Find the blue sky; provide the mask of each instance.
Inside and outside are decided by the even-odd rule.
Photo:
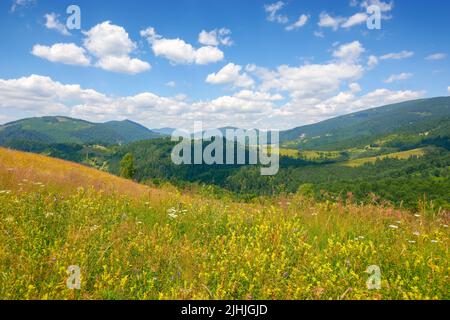
[[[179,127],[191,129],[195,120],[203,120],[206,127],[231,126],[285,129],[376,106],[423,97],[450,95],[450,27],[449,22],[450,2],[443,0],[414,1],[404,0],[289,0],[279,1],[239,0],[127,1],[1,0],[0,5],[0,38],[2,45],[0,56],[0,123],[31,116],[64,115],[95,121],[129,118],[152,128],[165,127]],[[366,25],[366,8],[376,4],[382,12],[381,30],[369,30]],[[81,30],[68,30],[66,8],[72,4],[78,5],[81,10]]]

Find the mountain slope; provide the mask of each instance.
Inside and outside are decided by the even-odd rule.
[[[128,120],[120,121],[112,121],[104,123],[94,123],[78,119],[57,116],[55,117],[48,117],[30,118],[16,121],[0,126],[0,144],[7,146],[11,144],[15,141],[33,141],[41,143],[76,143],[83,144],[90,143],[113,144],[118,144],[159,137],[160,135],[134,122]]]
[[[53,190],[60,192],[72,192],[80,187],[86,188],[93,188],[98,191],[109,193],[117,193],[132,196],[147,195],[152,189],[143,185],[97,170],[75,163],[35,154],[0,148],[0,183],[1,187],[11,190],[19,189],[23,191],[27,191],[42,188]]]
[[[440,97],[434,98],[417,100],[384,106],[334,118],[315,124],[304,126],[281,132],[280,137],[281,142],[292,147],[299,147],[305,149],[334,150],[370,144],[377,138],[391,134],[418,134],[423,133],[445,135],[449,135],[450,109],[450,97]]]

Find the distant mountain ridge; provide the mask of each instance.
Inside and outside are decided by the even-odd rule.
[[[370,109],[337,117],[314,124],[303,126],[280,132],[280,140],[282,144],[295,148],[326,150],[335,150],[363,145],[372,142],[374,138],[386,136],[392,134],[419,134],[450,135],[450,97],[437,97],[403,102]]]
[[[161,134],[154,132],[147,128],[130,120],[116,121],[111,121],[103,123],[97,123],[61,116],[46,116],[42,117],[29,118],[15,121],[0,126],[0,144],[3,145],[16,141],[25,140],[29,142],[46,143],[66,143],[89,144],[93,143],[106,144],[122,144],[142,140],[157,138],[161,137]]]
[[[366,110],[341,116],[310,125],[302,126],[288,130],[280,131],[280,142],[284,147],[316,150],[338,150],[370,144],[379,139],[392,135],[404,134],[411,135],[450,136],[450,97],[437,97],[403,102]],[[37,144],[73,143],[78,144],[125,144],[137,141],[170,136],[175,129],[170,127],[151,130],[142,125],[130,120],[116,121],[97,123],[61,116],[47,116],[18,120],[0,126],[0,146],[17,146],[22,143]],[[227,129],[239,129],[235,127],[228,126],[217,129],[224,134]]]

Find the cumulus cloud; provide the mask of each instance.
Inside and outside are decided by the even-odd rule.
[[[335,32],[345,20],[345,18],[337,16],[333,17],[327,13],[326,12],[322,12],[319,17],[319,18],[318,26],[323,27],[332,28]]]
[[[401,73],[399,74],[394,74],[389,77],[385,80],[383,81],[386,83],[392,83],[398,81],[410,79],[414,75],[411,73]]]
[[[350,63],[357,62],[362,54],[366,51],[365,50],[362,45],[359,41],[353,41],[353,42],[345,44],[342,45],[338,47],[338,49],[333,52],[333,57],[338,58],[345,61]]]
[[[242,69],[242,66],[233,63],[229,63],[216,73],[209,74],[206,79],[206,82],[212,84],[230,84],[234,87],[252,87],[254,84],[254,80],[246,73],[241,73]]]
[[[297,21],[292,24],[288,25],[285,29],[288,31],[290,31],[303,27],[307,23],[309,19],[309,15],[302,14],[298,19]]]
[[[66,104],[69,100],[74,103],[81,102],[96,103],[100,101],[105,101],[105,96],[93,90],[87,89],[83,89],[78,85],[65,85],[53,80],[48,77],[37,75],[30,75],[32,76],[8,80],[0,79],[0,108],[16,108],[20,110],[26,110],[35,112],[38,114],[61,114],[69,112],[70,108]]]
[[[133,51],[136,47],[136,44],[130,39],[128,34],[124,28],[120,26],[111,24],[111,21],[106,21],[97,25],[83,33],[87,36],[84,40],[84,46],[93,54],[100,58],[107,56],[120,56],[127,55]]]
[[[47,46],[38,44],[33,46],[32,53],[34,55],[41,58],[46,59],[52,62],[57,62],[65,64],[74,65],[86,66],[90,65],[90,59],[86,54],[86,50],[83,48],[78,46],[73,43],[58,43],[51,46]]]
[[[215,46],[222,45],[229,46],[233,44],[233,42],[230,36],[231,35],[231,31],[229,29],[225,28],[220,28],[222,29],[215,29],[208,32],[209,31],[203,30],[201,31],[198,37],[198,42],[203,45],[210,46]]]
[[[292,100],[281,108],[280,113],[284,115],[287,122],[294,126],[298,126],[300,122],[306,124],[324,120],[333,117],[372,108],[381,106],[420,98],[424,96],[426,92],[420,91],[413,91],[409,90],[401,91],[394,91],[381,88],[359,96],[353,90],[347,91],[342,91],[326,99],[304,99]],[[291,119],[296,119],[294,123]]]
[[[278,2],[270,4],[265,4],[264,9],[267,14],[267,20],[272,22],[276,22],[282,24],[287,24],[289,20],[287,16],[278,13],[285,5],[285,2],[279,1]]]
[[[261,83],[260,88],[264,91],[273,90],[288,92],[293,99],[320,98],[329,95],[338,90],[343,83],[348,82],[352,82],[358,79],[362,76],[364,70],[363,66],[358,63],[361,55],[365,50],[360,42],[356,41],[347,44],[343,44],[334,50],[333,55],[337,60],[323,64],[306,64],[296,67],[285,65],[278,66],[275,70],[270,70],[266,68],[254,66],[247,69],[258,77]]]
[[[93,27],[84,33],[83,48],[73,43],[58,43],[51,46],[35,45],[32,50],[33,55],[46,59],[52,62],[57,62],[66,64],[87,66],[92,65],[108,71],[131,74],[135,74],[149,70],[151,67],[149,63],[130,56],[138,46],[130,39],[128,34],[123,27],[112,24],[108,20]],[[52,28],[60,28],[55,21],[53,16],[48,16],[47,21]],[[97,63],[91,64],[88,53],[97,58]]]
[[[433,61],[442,60],[446,58],[447,56],[447,54],[445,53],[436,53],[432,54],[426,57],[426,60]]]
[[[136,49],[137,45],[130,39],[129,35],[123,27],[113,24],[109,21],[104,22],[96,25],[84,33],[86,37],[83,42],[86,49],[92,54],[98,58],[97,66],[105,70],[122,73],[134,74],[149,70],[151,67],[149,63],[136,58],[131,58],[130,54]]]
[[[45,20],[46,18],[45,27],[48,29],[55,30],[62,34],[67,36],[71,34],[70,33],[65,25],[60,22],[56,13],[48,13],[50,14],[45,14]]]
[[[283,129],[328,118],[346,113],[422,97],[425,92],[417,91],[394,91],[386,89],[378,89],[363,95],[357,96],[361,89],[357,82],[350,83],[347,91],[336,91],[329,95],[298,96],[285,103],[282,94],[259,90],[254,91],[246,89],[210,100],[187,102],[185,96],[163,97],[151,92],[144,92],[129,96],[110,96],[91,89],[86,89],[76,84],[64,84],[44,76],[33,75],[16,79],[0,79],[0,108],[5,115],[13,109],[16,114],[27,111],[31,115],[65,115],[95,121],[102,121],[122,119],[133,119],[151,128],[165,126],[191,129],[194,121],[203,120],[206,127],[211,128],[232,125],[245,128],[256,127],[263,129],[276,127]]]
[[[197,49],[190,44],[179,38],[171,39],[164,38],[156,33],[155,29],[150,27],[140,32],[142,37],[146,38],[155,55],[161,57],[168,59],[172,64],[198,64],[203,65],[217,62],[224,59],[224,54],[221,50],[214,46],[204,46]]]
[[[104,70],[120,73],[135,74],[145,71],[150,69],[150,65],[146,62],[143,61],[136,58],[132,58],[126,55],[121,56],[107,56],[100,58],[96,64],[99,67]]]

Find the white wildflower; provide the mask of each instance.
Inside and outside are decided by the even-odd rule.
[[[400,228],[396,225],[389,225],[389,228],[396,229]]]
[[[171,219],[175,219],[179,216],[173,213],[169,213],[168,215]]]

